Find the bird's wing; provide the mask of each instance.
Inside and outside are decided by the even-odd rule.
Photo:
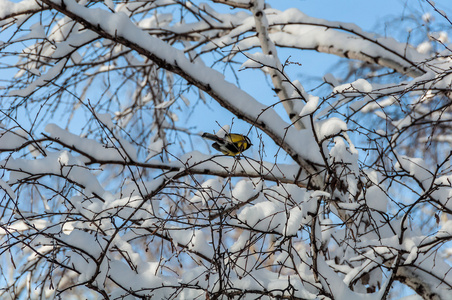
[[[203,133],[202,136],[204,138],[212,140],[218,142],[223,142],[224,140],[216,135],[208,133]]]

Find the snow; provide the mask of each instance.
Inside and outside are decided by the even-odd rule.
[[[43,74],[37,79],[33,82],[24,88],[19,90],[12,90],[9,92],[9,96],[13,96],[24,97],[31,95],[35,90],[36,89],[47,84],[49,82],[53,80],[61,74],[67,62],[67,59],[63,59],[60,61],[47,71],[47,73]]]
[[[3,19],[12,14],[17,14],[21,12],[34,9],[38,9],[41,7],[39,3],[37,1],[33,0],[25,0],[18,2],[17,3],[6,0],[0,0],[0,19]]]
[[[11,170],[9,181],[11,185],[16,183],[32,174],[64,176],[84,187],[87,194],[95,194],[99,196],[104,195],[105,191],[101,186],[95,176],[84,167],[83,161],[76,158],[66,151],[61,151],[63,152],[47,153],[47,156],[41,159],[30,161],[26,159],[8,159],[3,165]]]
[[[310,17],[295,9],[289,9],[284,12],[274,11],[274,13],[267,12],[268,25],[286,23],[282,31],[271,32],[270,37],[273,42],[281,46],[298,48],[303,49],[315,49],[322,52],[333,53],[340,55],[347,53],[359,56],[365,60],[371,58],[380,58],[379,63],[389,67],[398,68],[405,68],[417,74],[416,70],[410,70],[413,66],[410,62],[420,62],[427,58],[414,50],[413,48],[406,44],[397,42],[393,39],[389,38],[378,37],[373,34],[367,33],[354,24],[328,21]],[[247,30],[254,24],[248,20],[244,19],[241,26],[239,26],[228,35],[213,40],[207,49],[217,47],[217,45],[232,44],[231,36],[234,37]],[[243,51],[259,45],[258,37],[241,40],[235,47]]]
[[[414,263],[418,256],[418,253],[419,249],[415,246],[414,245],[411,249],[409,254],[405,260],[405,262],[404,263],[408,265]]]
[[[264,231],[270,230],[271,231],[276,230],[278,233],[283,231],[282,227],[286,221],[285,214],[284,216],[281,214],[277,204],[270,202],[261,202],[253,205],[253,206],[244,208],[238,215],[238,219],[245,223],[248,227]]]
[[[246,206],[237,214],[238,224],[244,224],[246,228],[252,228],[257,230],[268,231],[268,230],[277,232],[286,236],[291,236],[296,235],[301,226],[308,224],[311,220],[310,213],[315,211],[317,204],[317,197],[324,195],[322,192],[321,194],[307,193],[304,189],[291,185],[284,185],[279,188],[274,187],[275,192],[266,192],[267,198],[259,197],[252,206]],[[297,198],[290,199],[295,202],[290,205],[276,201],[272,201],[273,195],[277,198],[278,192],[285,194],[289,193]]]
[[[427,12],[422,15],[422,20],[427,23],[433,21],[434,19],[434,18],[430,12]]]
[[[118,199],[114,199],[110,201],[105,201],[102,208],[98,210],[111,215],[116,215],[123,216],[126,220],[130,215],[130,213],[133,213],[135,218],[140,219],[142,212],[134,210],[139,206],[146,210],[146,206],[142,207],[142,202],[144,201],[141,197],[137,196],[131,196],[127,197]],[[145,217],[148,214],[143,213]]]
[[[443,175],[445,176],[440,176],[434,180],[434,181],[433,185],[434,189],[431,193],[431,197],[436,200],[447,208],[450,209],[452,208],[452,185],[451,187],[452,176],[450,175]],[[426,189],[429,186],[425,186]]]
[[[323,121],[316,122],[316,126],[319,128],[317,130],[318,134],[318,138],[321,140],[331,137],[332,137],[341,133],[347,131],[347,124],[342,120],[338,118],[334,117],[331,118]]]
[[[420,53],[426,54],[430,53],[433,49],[433,48],[430,42],[428,41],[424,41],[426,42],[423,42],[416,47],[416,50]]]
[[[422,158],[411,158],[403,155],[399,155],[395,168],[399,170],[404,170],[407,172],[422,184],[423,187],[428,189],[433,182],[434,176],[429,170],[428,166]]]
[[[31,39],[41,39],[46,38],[46,36],[45,31],[43,27],[40,23],[33,24],[35,25],[30,26],[30,33],[29,31],[26,35],[19,37],[13,41],[23,41]],[[0,4],[1,6],[1,2]]]
[[[165,109],[171,106],[176,100],[177,99],[173,99],[169,101],[166,101],[162,102],[155,106],[155,109]]]
[[[251,235],[251,233],[246,231],[244,232],[243,232],[229,248],[229,249],[232,253],[241,251],[241,250],[245,248],[250,241]]]
[[[303,108],[299,114],[300,117],[302,117],[313,113],[318,108],[319,98],[320,97],[311,97],[307,103]]]
[[[323,78],[324,82],[328,83],[329,84],[334,87],[337,86],[339,86],[339,82],[338,79],[337,79],[330,73],[326,73],[328,74],[325,74]]]
[[[321,226],[321,239],[322,243],[325,247],[328,246],[328,245],[333,234],[336,232],[335,227],[332,220],[330,219],[323,219],[320,224]]]
[[[32,228],[37,230],[41,230],[46,229],[49,224],[47,221],[43,220],[32,220],[25,222],[21,220],[17,221],[16,221],[10,225],[4,224],[2,224],[2,228],[0,228],[0,235],[4,235],[13,233],[14,232],[20,232],[24,231],[29,230]]]
[[[148,18],[144,18],[144,19],[138,21],[137,24],[140,27],[145,29],[150,28],[154,28],[159,27],[157,28],[167,29],[169,24],[173,21],[173,14],[161,13],[160,14],[156,14]],[[185,27],[181,26],[182,27],[179,29],[185,28],[183,29],[188,29]]]
[[[398,299],[401,300],[420,300],[424,299],[419,295],[415,294],[407,296],[406,296],[402,298]]]
[[[146,161],[153,157],[154,156],[162,152],[164,148],[164,141],[160,138],[159,137],[156,141],[151,143],[148,147],[149,154],[147,158],[146,157]]]
[[[99,161],[122,161],[131,159],[136,160],[136,152],[135,147],[125,140],[123,139],[119,139],[121,148],[111,147],[106,147],[105,145],[101,144],[94,140],[81,137],[62,129],[58,126],[54,124],[49,124],[44,128],[49,134],[49,136],[57,140],[64,145],[69,147],[73,147],[88,158],[91,157]],[[109,115],[100,116],[107,126],[114,126],[110,119]]]
[[[286,228],[284,234],[288,236],[295,236],[300,228],[305,224],[304,220],[307,216],[302,211],[301,207],[295,207],[289,210],[286,223]]]
[[[449,220],[443,223],[441,227],[438,231],[437,237],[440,238],[446,238],[452,236],[452,220]]]
[[[369,294],[364,294],[351,291],[349,288],[339,276],[329,267],[327,263],[322,256],[318,256],[317,263],[318,268],[321,274],[323,274],[319,278],[323,286],[327,288],[327,290],[333,293],[336,299],[359,300],[374,300],[381,299],[381,295],[384,289],[380,290],[379,293]]]
[[[104,0],[105,5],[111,10],[114,11],[115,7],[114,2],[113,4],[113,0]]]
[[[26,141],[27,143],[27,133],[22,130],[23,129],[17,129],[19,130],[9,131],[4,131],[0,132],[0,149],[3,150],[13,149],[21,147]]]
[[[186,246],[189,249],[197,252],[201,254],[206,257],[211,258],[214,256],[214,250],[211,245],[208,244],[208,237],[200,230],[192,230],[185,228],[172,227],[170,233],[170,235],[176,245]]]
[[[445,44],[449,43],[449,40],[447,32],[443,31],[439,32],[436,32],[430,33],[430,35],[432,39],[437,40],[443,44]]]
[[[241,180],[237,183],[232,191],[232,193],[231,197],[234,202],[238,202],[238,203],[247,201],[253,197],[261,190],[263,184],[264,183],[260,182],[257,187],[252,181],[243,179],[245,180]]]
[[[224,125],[214,134],[221,138],[224,138],[226,134],[230,132],[230,125]]]
[[[392,126],[393,125],[400,130],[401,129],[405,128],[411,125],[412,123],[412,119],[410,115],[408,115],[404,117],[403,118],[392,122]],[[385,115],[383,114],[384,117],[382,118],[386,119]]]
[[[369,208],[374,209],[381,212],[386,212],[388,203],[388,200],[386,195],[382,189],[380,187],[373,185],[366,189],[365,200],[366,198],[366,204],[367,204]]]
[[[334,93],[354,92],[363,93],[369,93],[373,91],[372,85],[366,80],[361,78],[353,82],[341,85],[334,87],[333,92]]]
[[[158,288],[153,291],[153,296],[159,299],[164,299],[169,297],[171,289],[163,287],[165,286],[177,284],[175,278],[159,276],[152,272],[153,264],[150,265],[150,271],[143,273],[144,272],[137,273],[131,269],[128,265],[123,262],[118,260],[114,260],[109,265],[109,270],[108,274],[115,282],[121,282],[123,288],[128,290],[139,291],[138,294],[146,294],[144,293],[147,289]],[[149,265],[149,263],[144,263],[145,265]]]
[[[109,114],[105,114],[95,113],[95,115],[103,125],[107,127],[110,131],[114,130],[115,126],[112,121],[111,115]]]
[[[203,205],[206,205],[208,201],[213,200],[213,201],[217,201],[222,195],[224,189],[223,185],[223,181],[219,178],[214,178],[208,180],[201,184],[201,185],[200,189],[196,192],[195,196],[190,199],[190,202],[195,203],[202,202]]]
[[[70,161],[70,156],[69,152],[65,151],[63,151],[59,154],[58,161],[61,166],[65,166],[69,165]]]
[[[265,67],[276,68],[278,67],[276,63],[275,64],[275,59],[273,55],[266,55],[260,52],[252,53],[247,52],[243,54],[249,59],[243,63],[240,68],[260,68]]]
[[[361,105],[361,102],[356,102],[351,105],[352,106],[350,107],[356,111],[360,111],[364,113],[365,113],[379,109],[383,109],[384,108],[394,104],[397,103],[397,98],[391,96],[378,101],[372,100],[374,99],[366,98],[364,99],[365,105]]]
[[[359,154],[357,150],[352,147],[348,147],[343,138],[338,137],[334,137],[334,145],[331,149],[329,153],[329,163],[336,166],[336,171],[338,174],[342,174],[343,180],[345,179],[348,185],[348,193],[351,195],[355,195],[358,190],[357,183],[357,178],[359,178],[359,173],[358,158]],[[357,204],[353,202],[349,205]]]

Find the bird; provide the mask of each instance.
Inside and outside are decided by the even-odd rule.
[[[227,133],[222,137],[213,134],[207,133],[202,133],[202,137],[216,142],[212,144],[213,148],[221,152],[226,155],[231,156],[236,156],[240,154],[244,151],[250,148],[252,144],[250,140],[247,136],[241,134],[233,133]]]

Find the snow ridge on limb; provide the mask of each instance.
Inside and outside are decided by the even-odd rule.
[[[38,1],[34,0],[24,0],[17,3],[6,0],[0,0],[0,20],[4,20],[10,18],[20,15],[34,13],[43,10],[42,5]]]
[[[213,2],[225,4],[232,7],[238,8],[242,8],[249,9],[252,5],[252,3],[250,1],[246,0],[213,0]]]
[[[263,10],[266,16],[267,37],[277,46],[304,49],[309,49],[370,63],[393,69],[399,73],[412,77],[418,77],[427,71],[428,67],[422,65],[429,57],[420,53],[411,45],[398,42],[391,38],[387,38],[366,32],[354,24],[332,21],[311,17],[294,8],[283,11],[270,8]],[[231,45],[240,51],[246,51],[254,47],[263,46],[261,37],[262,27],[254,28],[254,23],[244,17],[242,23],[232,30],[226,35],[215,37],[204,47],[204,51],[225,47]],[[260,35],[256,37],[236,40],[241,36],[256,30]]]

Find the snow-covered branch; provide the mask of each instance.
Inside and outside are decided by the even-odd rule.
[[[24,0],[18,3],[0,0],[1,43],[0,132],[0,252],[1,298],[201,299],[398,299],[409,288],[425,299],[448,299],[452,285],[450,266],[450,244],[452,240],[451,125],[452,53],[448,38],[451,32],[448,16],[430,1],[422,8],[434,12],[436,21],[430,13],[387,23],[384,36],[366,32],[356,25],[310,17],[297,8],[279,10],[277,1],[215,0],[204,3],[177,0],[127,1]],[[297,60],[297,49],[343,57],[330,73],[308,77],[309,69]],[[408,33],[402,32],[413,19],[417,22]]]

